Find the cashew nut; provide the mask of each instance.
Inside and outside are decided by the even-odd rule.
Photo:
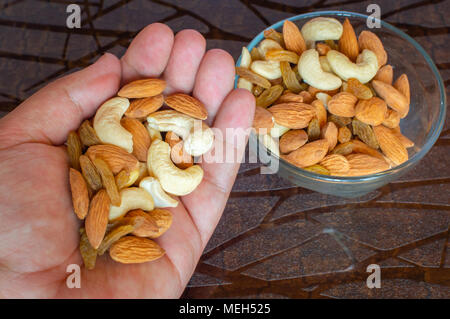
[[[265,39],[259,43],[258,48],[259,51],[263,58],[265,58],[267,51],[275,49],[283,49],[281,45],[277,42],[271,39]]]
[[[328,101],[331,100],[332,97],[328,94],[323,92],[320,92],[316,93],[316,98],[323,102],[323,104],[326,108],[328,105]]]
[[[95,114],[93,125],[99,139],[106,144],[112,144],[120,147],[131,153],[133,150],[132,134],[122,127],[120,123],[121,118],[128,108],[130,104],[128,98],[115,97],[102,104]]]
[[[120,191],[121,201],[121,206],[115,206],[111,205],[109,212],[109,221],[113,221],[118,219],[124,216],[128,211],[136,209],[141,209],[145,211],[150,211],[154,209],[154,204],[152,196],[145,190],[141,188],[136,187],[126,188]]]
[[[169,144],[161,140],[155,140],[150,147],[148,154],[147,163],[149,171],[152,171],[154,175],[159,181],[164,191],[177,196],[182,196],[191,193],[200,183],[203,177],[203,169],[198,165],[194,165],[184,170],[180,169],[173,164],[170,157],[170,148]]]
[[[250,53],[247,48],[248,47],[243,47],[242,50],[241,56],[240,67],[242,67],[249,68],[252,61],[252,59]]]
[[[145,126],[149,134],[152,141],[156,139],[162,140],[162,136],[160,132],[160,131],[157,130],[149,126],[148,123],[145,123]]]
[[[251,63],[250,69],[254,72],[264,77],[269,80],[274,80],[280,78],[282,75],[280,66],[280,62],[271,60],[269,61],[264,61],[258,60]]]
[[[199,156],[210,150],[214,141],[214,133],[206,124],[189,116],[173,110],[166,110],[164,111],[160,111],[150,114],[147,119],[148,127],[165,132],[172,131],[183,139],[184,143],[184,150],[189,154],[193,156]]]
[[[320,63],[319,56],[318,52],[314,49],[310,49],[303,52],[300,58],[298,65],[298,70],[299,74],[306,83],[318,89],[327,91],[334,90],[338,88],[342,85],[342,80],[335,75],[329,72],[325,72],[322,68]]]
[[[146,177],[139,182],[139,186],[147,191],[152,197],[156,208],[172,207],[176,207],[178,205],[178,201],[168,195],[162,188],[160,182],[156,178],[152,177]]]
[[[328,61],[326,56],[319,56],[319,59],[321,67],[323,71],[332,73],[333,72],[331,67]]]
[[[362,83],[367,83],[377,74],[378,70],[378,62],[377,57],[374,52],[367,49],[364,49],[357,59],[357,63],[353,63],[347,56],[335,50],[330,50],[327,54],[327,59],[334,73],[346,81],[350,78],[354,78],[358,79]]]
[[[325,17],[320,17],[309,20],[302,28],[301,32],[308,48],[314,48],[315,41],[334,40],[339,40],[343,32],[343,27],[341,23],[337,20],[333,18]]]
[[[280,125],[275,122],[273,127],[270,131],[270,135],[274,138],[278,138],[284,134],[288,131],[290,130],[290,129],[284,126]]]
[[[253,84],[249,81],[248,80],[241,77],[239,77],[237,84],[237,88],[245,89],[251,92],[252,92],[253,86]]]
[[[270,135],[266,134],[262,135],[260,135],[260,140],[267,149],[271,151],[271,153],[275,154],[275,155],[279,156],[279,147],[278,142],[273,139]]]

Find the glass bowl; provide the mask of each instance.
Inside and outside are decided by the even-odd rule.
[[[321,16],[333,17],[342,22],[347,17],[354,28],[357,35],[364,30],[369,30],[375,33],[381,40],[388,55],[388,63],[394,67],[394,79],[403,73],[408,75],[411,91],[411,104],[408,116],[401,120],[401,132],[415,143],[414,147],[408,149],[409,155],[409,160],[402,164],[386,171],[369,175],[354,177],[343,177],[323,175],[301,169],[291,164],[268,151],[259,152],[260,160],[265,163],[278,160],[279,164],[277,174],[299,186],[322,193],[345,197],[359,197],[386,184],[399,178],[415,166],[431,148],[439,136],[445,119],[446,107],[446,97],[442,79],[435,65],[430,57],[416,41],[400,30],[386,22],[377,20],[382,27],[369,29],[366,24],[368,16],[357,13],[341,11],[319,11],[295,16],[287,19],[294,22],[300,29],[304,23],[313,18]],[[250,50],[265,38],[262,31],[246,46]],[[281,32],[284,20],[282,20],[269,27]],[[250,141],[257,144],[265,149],[256,137],[252,135]],[[239,66],[241,57],[235,65]]]

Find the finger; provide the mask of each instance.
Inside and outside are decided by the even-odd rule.
[[[207,52],[204,57],[199,68],[195,82],[193,94],[199,100],[204,103],[208,111],[208,118],[207,123],[211,125],[224,99],[233,88],[235,71],[233,58],[225,51],[218,49],[214,49]]]
[[[182,200],[190,214],[200,234],[202,241],[203,249],[213,232],[221,216],[239,168],[241,160],[245,151],[248,129],[252,124],[255,105],[255,100],[252,94],[245,90],[239,89],[231,92],[226,98],[217,115],[214,126],[217,129],[215,149],[220,145],[224,151],[224,156],[216,157],[216,162],[203,162],[202,167],[204,171],[204,177],[202,182],[194,192],[182,198]],[[234,152],[233,161],[223,161],[224,157],[230,156],[229,152]],[[233,137],[232,135],[238,133]]]
[[[202,35],[198,31],[192,30],[183,30],[176,34],[170,58],[165,71],[164,72],[164,77],[167,83],[166,93],[169,94],[173,92],[181,92],[188,93],[192,91],[193,89],[196,76],[200,63],[204,55],[206,46],[206,41]]]
[[[56,145],[62,144],[66,139],[68,132],[77,128],[84,119],[92,116],[101,103],[115,94],[119,88],[121,73],[119,60],[111,54],[105,54],[94,64],[82,70],[62,78],[46,86],[24,102],[0,121],[0,148],[27,142],[38,142]]]
[[[159,23],[153,23],[146,27],[141,31],[139,33],[131,43],[125,54],[121,59],[122,69],[122,81],[125,83],[141,78],[150,77],[159,77],[163,72],[166,67],[172,48],[174,40],[174,36],[172,30],[166,25]]]

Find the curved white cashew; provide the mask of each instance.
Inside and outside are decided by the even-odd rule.
[[[242,50],[241,56],[240,67],[242,67],[249,68],[252,61],[252,59],[250,53],[247,48],[248,47],[243,47]]]
[[[327,59],[334,73],[346,81],[350,78],[354,78],[358,79],[362,83],[367,83],[377,74],[378,70],[378,62],[377,57],[374,52],[367,49],[364,49],[357,59],[357,63],[351,62],[349,58],[345,55],[335,50],[330,50],[327,54]]]
[[[332,73],[333,72],[331,67],[326,56],[319,56],[319,59],[321,67],[323,71]]]
[[[122,127],[120,123],[121,118],[128,108],[130,104],[128,98],[116,97],[104,102],[97,111],[94,118],[93,125],[95,132],[101,141],[106,144],[112,144],[120,147],[131,153],[133,150],[132,134]]]
[[[147,119],[148,127],[165,132],[172,131],[184,140],[184,150],[189,154],[193,156],[199,156],[210,150],[214,141],[214,133],[207,125],[200,120],[197,120],[189,116],[173,110],[163,110],[165,111],[160,111],[150,114]]]
[[[280,66],[280,62],[271,60],[269,61],[264,61],[258,60],[251,63],[250,69],[254,72],[264,77],[269,80],[274,80],[280,78],[282,75]]]
[[[322,102],[327,109],[328,103],[328,101],[331,100],[332,97],[328,94],[323,92],[319,92],[317,93],[316,94],[316,98],[322,101]]]
[[[259,51],[264,59],[267,52],[267,51],[275,49],[283,49],[281,45],[277,42],[271,39],[265,39],[259,43],[258,48]]]
[[[260,140],[266,148],[276,155],[279,156],[279,146],[277,141],[271,136],[267,134],[263,134],[265,135],[260,135]]]
[[[145,123],[145,126],[149,134],[152,141],[156,139],[162,140],[162,136],[160,132],[160,131],[157,130],[149,126],[148,123]]]
[[[127,188],[120,191],[121,201],[121,206],[115,206],[111,205],[109,213],[109,221],[117,220],[125,215],[128,211],[136,209],[141,209],[145,211],[150,211],[154,209],[154,204],[152,196],[145,190],[141,188],[135,187]]]
[[[139,186],[147,191],[152,197],[154,202],[154,206],[157,208],[171,207],[175,207],[178,205],[178,201],[168,195],[162,188],[160,182],[156,178],[152,177],[144,177],[139,184]]]
[[[302,26],[301,32],[303,36],[308,48],[313,48],[315,44],[315,41],[334,40],[339,40],[343,32],[343,27],[341,23],[337,20],[333,18],[325,17],[319,17],[310,20]]]
[[[241,77],[239,77],[237,85],[237,88],[245,89],[251,92],[252,92],[253,86],[253,84],[249,81],[248,80]]]
[[[306,83],[320,90],[327,90],[325,91],[333,90],[339,88],[342,84],[342,80],[334,74],[324,71],[321,66],[318,52],[314,49],[310,49],[303,52],[300,58],[298,65],[298,70],[299,74]]]
[[[290,130],[290,129],[284,126],[280,125],[275,122],[273,127],[270,131],[270,135],[274,138],[278,138],[284,134],[288,131]]]
[[[159,181],[163,189],[169,193],[178,196],[186,195],[192,192],[200,183],[203,177],[203,169],[198,165],[194,165],[184,170],[180,169],[173,164],[170,157],[170,147],[168,143],[160,140],[155,140],[150,147],[148,154],[147,163],[149,171],[152,171],[154,175]]]

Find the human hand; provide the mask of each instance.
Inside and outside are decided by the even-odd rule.
[[[171,210],[174,219],[170,230],[155,241],[167,251],[164,257],[149,263],[124,265],[113,261],[106,255],[99,258],[94,270],[81,269],[81,289],[66,288],[66,267],[70,264],[83,264],[78,247],[80,223],[73,212],[71,196],[68,180],[68,157],[63,145],[69,132],[77,128],[84,119],[91,117],[104,101],[115,95],[121,85],[139,78],[163,76],[167,83],[166,93],[178,91],[192,94],[206,105],[209,115],[207,123],[222,131],[226,128],[248,128],[252,122],[255,102],[253,96],[246,90],[232,90],[234,79],[234,61],[229,54],[221,50],[211,50],[205,53],[206,41],[197,31],[185,30],[174,36],[170,28],[161,24],[151,24],[138,34],[120,61],[112,55],[106,54],[91,66],[51,83],[25,101],[13,111],[0,120],[0,250],[0,297],[53,298],[175,298],[180,296],[189,280],[201,255],[221,216],[237,173],[239,163],[202,163],[205,178],[194,192],[181,198],[179,206]],[[238,159],[242,157],[245,146],[234,141],[223,141],[235,145]]]

